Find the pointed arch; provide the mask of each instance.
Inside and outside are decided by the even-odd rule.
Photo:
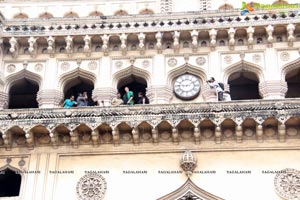
[[[230,4],[224,3],[226,4],[221,5],[218,9],[219,10],[232,10],[235,8]]]
[[[3,172],[4,170],[4,173],[1,173],[0,176],[0,186],[1,184],[0,193],[0,198],[3,197],[15,197],[20,196],[21,190],[22,192],[22,180],[24,180],[24,176],[21,170],[10,165],[10,164],[3,165],[5,166],[0,167],[0,171]]]
[[[93,84],[94,85],[96,81],[96,75],[93,73],[85,70],[81,68],[77,68],[69,72],[62,74],[59,78],[58,89],[61,91],[63,91],[64,88],[67,83],[73,79],[79,77],[81,77],[88,80],[92,82]]]
[[[181,187],[174,191],[162,197],[157,199],[158,200],[173,200],[190,199],[195,199],[190,197],[195,197],[200,199],[211,200],[225,200],[212,194],[200,188],[194,183],[193,183],[191,179],[188,178],[187,180]]]
[[[223,79],[225,84],[226,82],[227,84],[229,76],[235,72],[243,71],[244,72],[251,72],[255,74],[258,78],[259,82],[263,82],[264,81],[264,77],[262,68],[258,65],[245,61],[240,61],[238,62],[233,64],[228,67],[224,70],[224,77]]]
[[[48,19],[53,18],[53,14],[52,14],[48,12],[43,12],[45,13],[41,13],[39,16],[39,18],[44,19]]]
[[[103,16],[104,14],[103,13],[96,10],[96,11],[91,12],[88,16],[95,17],[99,16]]]
[[[116,16],[121,16],[128,15],[128,12],[124,10],[122,10],[122,9],[117,11],[113,14]]]
[[[154,11],[150,9],[147,8],[142,10],[139,12],[139,14],[144,15],[154,14]]]
[[[113,82],[113,87],[116,88],[117,88],[118,82],[122,79],[127,77],[131,75],[134,75],[145,79],[148,87],[151,85],[151,74],[146,70],[144,70],[135,66],[132,65],[130,66],[115,73],[114,72],[112,80]]]
[[[64,15],[64,18],[77,18],[80,16],[75,12],[71,11],[67,13]]]
[[[28,19],[29,18],[27,14],[23,13],[19,13],[13,16],[15,17],[12,18],[17,19]]]
[[[167,76],[167,83],[170,87],[175,78],[183,74],[187,73],[192,74],[200,78],[201,84],[202,86],[204,83],[204,82],[207,78],[205,70],[189,64],[188,63],[170,71]]]
[[[297,59],[286,64],[282,67],[281,72],[281,80],[285,80],[286,75],[290,72],[298,68],[300,68],[300,58],[297,58]]]
[[[41,76],[37,74],[32,72],[25,69],[22,70],[16,73],[12,74],[5,78],[5,84],[6,82],[4,89],[5,92],[8,92],[12,85],[17,81],[23,78],[29,79],[37,83],[40,89],[41,85],[42,76],[41,78]]]

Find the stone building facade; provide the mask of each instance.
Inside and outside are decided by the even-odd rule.
[[[0,192],[0,199],[48,200],[69,199],[127,199],[160,200],[221,199],[235,200],[260,199],[299,199],[300,164],[299,159],[300,115],[299,111],[300,83],[300,7],[297,1],[282,1],[246,2],[245,6],[240,2],[235,1],[191,0],[187,3],[177,0],[160,0],[116,1],[92,0],[87,3],[80,0],[71,1],[3,0],[0,4],[0,34],[1,38],[0,61],[0,183],[6,185]],[[123,96],[126,85],[134,92],[135,103],[139,91],[149,97],[150,105],[112,106],[111,101],[119,91]],[[90,107],[61,108],[65,99],[84,91],[88,93]],[[211,76],[224,84],[225,90],[230,92],[232,101],[217,101],[216,91],[206,83]]]

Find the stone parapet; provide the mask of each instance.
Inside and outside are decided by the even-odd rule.
[[[281,99],[285,98],[285,95],[288,89],[287,84],[285,81],[277,80],[271,80],[269,81],[265,81],[259,84],[259,92],[262,98],[265,99]]]

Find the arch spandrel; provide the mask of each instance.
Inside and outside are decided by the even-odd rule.
[[[226,83],[227,83],[230,76],[232,74],[236,72],[241,72],[239,71],[247,72],[251,72],[255,74],[258,78],[259,82],[263,82],[264,80],[264,76],[263,69],[258,65],[246,61],[242,61],[242,60],[229,66],[224,69],[224,75],[223,82]]]
[[[287,63],[281,67],[281,80],[285,80],[287,74],[292,71],[298,69],[300,69],[300,58],[298,58],[292,61]]]
[[[133,75],[140,77],[146,80],[148,88],[151,84],[151,73],[148,71],[144,69],[137,67],[133,65],[132,65],[125,68],[114,73],[112,76],[113,87],[116,88],[117,88],[118,82],[122,79],[127,77]]]
[[[208,200],[225,200],[212,194],[198,187],[191,179],[187,179],[187,180],[181,187],[174,191],[162,197],[157,199],[158,200],[179,200],[188,199],[188,196],[186,195],[191,195],[194,197],[198,197],[195,199]]]
[[[40,89],[41,87],[42,81],[42,77],[38,74],[32,72],[25,69],[22,70],[8,76],[5,78],[5,82],[4,91],[8,93],[9,91],[9,90],[13,84],[15,82],[21,79],[26,78],[31,80],[37,83]]]

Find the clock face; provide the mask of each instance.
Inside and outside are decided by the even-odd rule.
[[[175,80],[174,87],[174,91],[177,96],[182,99],[186,100],[190,100],[194,98],[199,94],[200,90],[200,83],[199,79],[195,76],[190,74],[185,74],[180,76]]]

